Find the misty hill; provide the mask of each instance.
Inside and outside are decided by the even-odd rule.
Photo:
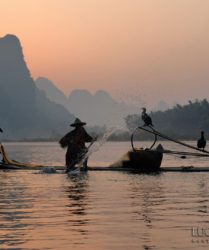
[[[69,96],[69,107],[72,111],[75,115],[76,114],[84,120],[87,121],[89,125],[99,125],[101,126],[105,124],[106,125],[120,125],[121,127],[121,122],[123,119],[123,110],[120,104],[113,100],[113,99],[107,92],[103,91],[98,91],[93,95],[89,92],[86,90],[73,90]]]
[[[106,91],[100,90],[95,93],[96,94],[92,94],[87,90],[73,90],[70,94],[68,99],[50,80],[43,77],[39,77],[36,81],[36,84],[38,88],[44,91],[46,95],[50,100],[62,105],[68,109],[72,113],[76,116],[85,121],[91,126],[101,126],[105,125],[110,126],[125,126],[124,117],[130,113],[136,112],[137,108],[126,104],[122,102],[116,102]]]
[[[48,79],[44,77],[38,77],[35,82],[37,87],[41,90],[44,91],[48,99],[58,104],[60,104],[67,108],[68,108],[68,100],[67,98],[62,91],[61,91]]]
[[[34,138],[49,137],[59,132],[58,129],[64,129],[74,118],[63,106],[53,103],[46,97],[44,92],[39,90],[36,86],[32,78],[25,62],[20,42],[16,36],[12,35],[7,35],[0,39],[0,108],[0,126],[5,130],[5,138]]]
[[[156,106],[152,108],[152,111],[165,111],[169,109],[170,108],[168,103],[162,100],[158,101],[156,105],[154,105]]]
[[[72,112],[88,122],[89,125],[98,125],[103,126],[103,125],[125,127],[124,117],[130,113],[137,112],[138,108],[127,104],[123,102],[118,102],[113,99],[110,94],[105,91],[101,90],[98,91],[94,94],[92,94],[86,90],[75,90],[70,93],[69,98],[69,107]]]
[[[168,135],[173,136],[180,138],[187,139],[194,139],[199,137],[201,130],[205,131],[206,137],[209,137],[209,102],[205,99],[201,101],[196,100],[195,102],[189,101],[189,103],[185,105],[181,105],[177,104],[174,108],[166,110],[166,111],[151,112],[150,115],[152,119],[155,129],[159,131]],[[144,125],[139,115],[130,115],[126,117],[126,122],[129,128],[132,129],[140,125]]]

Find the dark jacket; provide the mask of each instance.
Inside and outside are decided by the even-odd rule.
[[[81,126],[82,127],[77,127],[73,130],[64,136],[59,142],[60,143],[62,147],[68,147],[68,150],[77,150],[79,151],[86,148],[85,146],[85,142],[90,142],[94,139],[89,135],[88,134],[85,129]]]

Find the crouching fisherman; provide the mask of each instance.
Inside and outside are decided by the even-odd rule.
[[[59,142],[62,148],[68,147],[67,148],[67,150],[65,158],[66,164],[66,172],[68,172],[75,167],[75,165],[81,162],[82,162],[84,171],[85,170],[87,170],[87,164],[88,158],[85,159],[85,155],[88,151],[85,145],[85,142],[92,142],[93,138],[87,133],[83,126],[87,124],[85,123],[80,121],[80,119],[76,118],[73,124],[69,125],[76,128],[75,129],[68,133],[62,138],[61,138]]]

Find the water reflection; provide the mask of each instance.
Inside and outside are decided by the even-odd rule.
[[[38,174],[34,175],[31,171],[12,171],[8,172],[0,172],[0,249],[94,249],[142,249],[146,250],[163,249],[202,249],[208,249],[207,237],[203,244],[193,243],[191,236],[191,228],[208,228],[209,184],[209,173],[165,173],[158,175],[131,174],[118,172],[91,172],[68,177],[63,174],[46,175]],[[13,152],[19,152],[17,159],[21,161],[22,152],[31,159],[31,152],[36,152],[37,162],[50,165],[63,162],[63,155],[56,157],[57,147],[46,146],[38,147],[26,145],[24,149],[13,145]],[[98,162],[104,160],[104,164],[111,162],[126,151],[126,144],[120,143],[111,143],[106,146],[107,153],[105,157],[102,153],[96,158],[91,158]],[[179,162],[172,158],[164,159],[164,166],[178,166]],[[208,166],[208,162],[201,160],[198,164],[202,166]]]
[[[155,224],[155,208],[160,204],[162,204],[165,199],[164,194],[162,183],[159,175],[153,174],[155,175],[138,175],[132,176],[132,180],[130,183],[130,194],[131,202],[130,206],[134,208],[132,212],[134,220],[139,220],[144,222],[143,229],[141,233],[141,238],[143,242],[142,248],[147,250],[156,249],[156,245],[153,245],[152,231]]]
[[[74,175],[69,175],[68,177],[69,181],[69,185],[70,186],[66,187],[66,192],[69,199],[69,203],[67,206],[69,210],[69,219],[68,221],[73,230],[83,235],[87,235],[88,231],[87,230],[87,226],[89,222],[89,219],[88,219],[86,210],[89,204],[88,203],[88,174],[86,173],[81,173]]]
[[[30,214],[25,211],[26,209],[30,207],[29,202],[29,198],[27,195],[27,189],[25,185],[20,185],[15,177],[13,178],[5,173],[1,172],[0,179],[0,222],[1,220],[0,229],[0,244],[8,246],[15,246],[23,244],[27,241],[25,236],[27,232],[28,224],[24,222],[26,218],[30,218]]]
[[[201,175],[199,180],[198,183],[198,189],[199,199],[197,203],[198,205],[196,210],[204,216],[206,215],[206,223],[208,222],[208,218],[207,214],[208,210],[208,201],[209,203],[208,194],[208,185],[207,187],[208,180],[204,177],[206,176]]]

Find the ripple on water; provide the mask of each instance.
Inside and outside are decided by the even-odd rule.
[[[112,172],[92,172],[69,176],[62,174],[34,174],[36,171],[1,171],[0,176],[0,239],[1,249],[113,249],[196,249],[201,248],[208,249],[208,243],[192,242],[191,230],[193,227],[208,228],[209,219],[207,215],[209,203],[209,173],[167,173],[156,175],[144,175]],[[58,152],[55,146],[39,144],[40,147],[35,147],[31,144],[22,146],[29,156],[36,155],[35,160],[39,158],[41,164],[51,154],[51,158],[48,163],[53,162],[60,166],[59,156],[63,161],[63,152],[58,156]],[[17,156],[21,154],[17,145],[9,145]],[[113,160],[110,149],[104,163]],[[117,148],[116,153],[122,155],[127,145],[121,149]],[[98,152],[95,162],[101,161],[102,157]],[[168,163],[177,164],[177,162],[169,159]],[[115,145],[111,144],[111,148],[118,147],[122,144]]]

